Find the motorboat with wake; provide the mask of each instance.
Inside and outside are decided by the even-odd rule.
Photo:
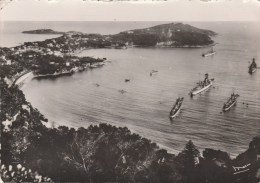
[[[257,70],[257,65],[255,61],[255,58],[253,58],[252,62],[249,67],[249,73],[252,74]]]
[[[230,97],[227,101],[226,103],[225,101],[223,108],[223,112],[224,112],[228,111],[231,107],[235,105],[239,96],[240,95],[236,94],[233,92]]]
[[[207,91],[213,84],[214,78],[210,79],[209,80],[208,75],[206,72],[205,77],[206,78],[202,81],[200,81],[198,82],[196,87],[192,89],[190,93],[191,97],[200,93],[204,91]]]
[[[213,50],[213,46],[208,52],[202,54],[203,57],[206,57],[216,54],[216,51]]]
[[[182,104],[184,99],[184,97],[179,97],[176,101],[171,111],[170,112],[170,117],[169,115],[170,119],[171,119],[175,118],[179,113],[181,109]]]

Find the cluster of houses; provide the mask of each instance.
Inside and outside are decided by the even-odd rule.
[[[111,36],[104,36],[97,34],[84,34],[76,32],[69,32],[63,35],[63,36],[51,39],[48,39],[44,41],[32,42],[26,42],[22,45],[10,48],[11,54],[22,57],[23,53],[31,51],[39,53],[41,55],[52,55],[60,57],[73,53],[76,50],[87,48],[96,47],[107,47],[121,49],[125,49],[129,47],[133,47],[133,42],[126,42],[118,41],[114,40]],[[5,54],[1,54],[0,61],[1,65],[5,64],[9,65],[13,64],[11,60],[6,58]],[[29,58],[32,58],[36,55],[28,55]]]
[[[105,65],[105,64],[103,61],[105,61],[105,59],[101,62],[100,61],[96,62],[86,63],[81,63],[78,58],[74,58],[72,59],[66,59],[65,66],[62,64],[55,62],[49,62],[50,65],[55,65],[56,68],[59,68],[53,73],[49,74],[45,74],[35,73],[35,77],[41,77],[52,76],[56,76],[68,74],[73,74],[71,73],[83,71],[88,68],[96,68]]]
[[[165,41],[163,42],[157,42],[156,46],[159,47],[165,47],[174,46],[174,43],[176,43],[176,41]]]
[[[5,55],[1,55],[0,58],[0,64],[3,65],[11,65],[12,63],[13,62],[9,59],[7,59]]]
[[[73,33],[68,33],[60,37],[37,42],[26,42],[22,45],[10,48],[0,48],[0,65],[6,65],[6,67],[1,67],[6,71],[3,73],[7,73],[5,79],[10,86],[26,72],[29,70],[32,70],[35,76],[40,75],[59,75],[81,71],[85,70],[87,68],[95,68],[101,66],[105,64],[102,59],[95,59],[88,62],[87,60],[83,61],[80,60],[79,57],[75,57],[71,56],[74,50],[83,49],[84,44],[82,44],[84,41],[85,45],[89,40],[94,41],[105,41],[105,38],[102,36],[95,36],[85,37],[80,34],[72,32]],[[44,73],[38,72],[42,66],[38,60],[39,57],[44,58],[48,61],[48,67],[52,68],[56,70],[54,73]],[[58,62],[55,60],[62,60],[62,62]]]

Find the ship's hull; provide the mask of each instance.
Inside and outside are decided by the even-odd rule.
[[[216,52],[211,52],[213,53],[208,53],[201,55],[204,57],[206,57],[216,54]]]
[[[193,96],[208,90],[213,84],[212,80],[209,85],[205,86],[205,87],[198,90],[194,91],[191,92],[191,96]]]
[[[169,116],[171,119],[176,118],[174,117],[178,116],[179,112],[180,114],[181,106],[175,113]]]
[[[225,112],[229,110],[231,109],[229,108],[231,108],[236,104],[237,100],[237,98],[229,107],[223,108],[223,112]]]
[[[251,73],[253,73],[258,69],[255,68],[253,69],[252,69]]]

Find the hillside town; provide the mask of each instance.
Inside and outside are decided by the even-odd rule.
[[[11,86],[17,79],[26,74],[33,74],[34,77],[55,77],[66,74],[71,74],[75,72],[82,71],[89,68],[94,68],[102,66],[105,64],[106,58],[80,57],[74,55],[73,51],[78,49],[74,46],[78,44],[77,39],[71,39],[61,41],[61,39],[65,39],[63,36],[58,38],[52,39],[40,42],[27,42],[22,45],[10,48],[5,47],[0,49],[1,78],[4,78],[7,83]],[[67,42],[69,40],[72,42]]]

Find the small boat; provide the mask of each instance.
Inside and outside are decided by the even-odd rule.
[[[228,111],[231,107],[235,105],[237,101],[237,99],[239,96],[240,95],[236,94],[234,92],[230,95],[232,96],[228,99],[228,101],[224,103],[223,109],[223,113],[224,112]]]
[[[159,71],[155,70],[153,70],[150,72],[150,76],[152,76],[153,73],[157,73]]]
[[[216,51],[213,50],[213,46],[211,49],[212,50],[210,50],[207,52],[202,54],[203,57],[206,57],[216,54]]]
[[[117,90],[122,94],[123,94],[127,92],[128,91],[122,90]]]
[[[249,73],[252,74],[257,70],[257,65],[255,61],[255,58],[253,58],[252,62],[249,67]]]
[[[170,112],[170,116],[169,114],[170,119],[172,119],[176,117],[179,113],[182,105],[182,103],[184,99],[184,97],[179,97],[176,101],[176,102],[173,107],[171,111]]]
[[[204,81],[200,81],[198,82],[196,87],[192,89],[190,93],[191,97],[200,93],[204,91],[207,91],[213,84],[214,78],[210,79],[208,79],[208,75],[206,72]]]
[[[125,79],[125,82],[130,82],[130,79]]]

